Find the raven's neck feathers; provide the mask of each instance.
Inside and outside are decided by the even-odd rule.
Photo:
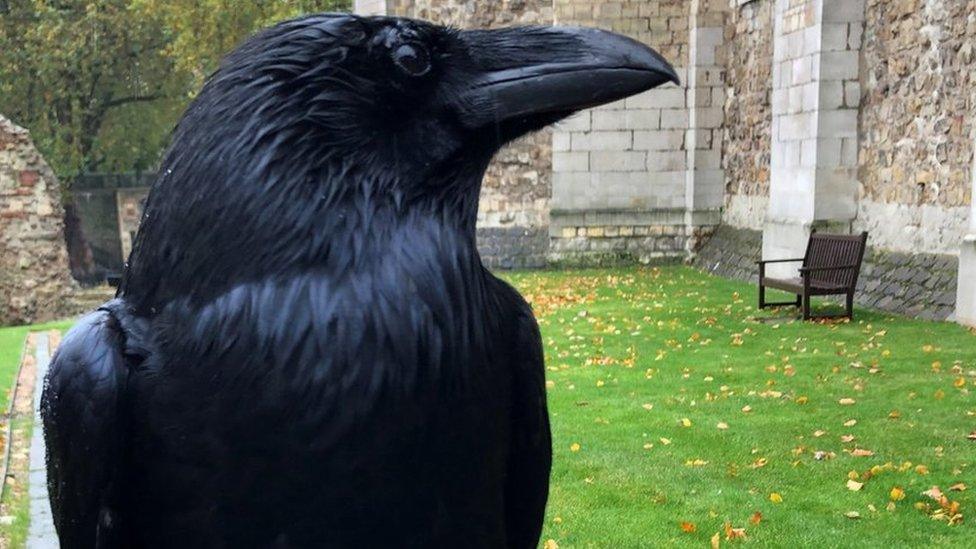
[[[203,303],[238,285],[311,270],[333,278],[370,271],[401,251],[416,260],[405,268],[455,270],[479,274],[482,265],[475,244],[476,196],[486,163],[459,163],[460,168],[418,173],[396,173],[396,164],[365,155],[338,160],[328,158],[286,141],[278,146],[289,150],[266,150],[243,161],[233,161],[242,157],[218,145],[208,153],[200,150],[171,155],[149,195],[142,225],[132,253],[121,292],[140,314],[149,314],[175,299],[186,298]],[[419,181],[405,181],[404,177],[424,177]]]

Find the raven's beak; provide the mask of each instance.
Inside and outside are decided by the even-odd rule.
[[[538,116],[558,118],[579,110],[611,102],[651,89],[667,82],[679,83],[679,78],[671,65],[653,49],[632,39],[613,33],[590,28],[555,27],[472,32],[471,55],[484,60],[482,73],[478,74],[463,98],[466,103],[479,105],[480,120],[467,119],[477,124],[500,123],[522,118]],[[484,120],[489,115],[494,120]]]

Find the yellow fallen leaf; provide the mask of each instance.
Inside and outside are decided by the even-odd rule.
[[[653,404],[649,403],[646,403],[642,405],[642,408],[649,411],[653,409]]]
[[[693,467],[702,467],[708,464],[709,462],[705,460],[699,459],[701,458],[697,458],[693,460],[687,460],[685,463],[686,466]]]
[[[846,427],[851,427],[857,424],[857,420],[855,419],[850,419],[846,421],[842,424]]]
[[[548,389],[552,389],[555,388],[555,382],[551,380],[547,380],[545,383],[545,387]]]
[[[745,413],[748,413],[752,411],[752,407],[749,405],[747,405],[742,407],[741,411]]]
[[[954,387],[959,388],[963,388],[966,384],[966,379],[962,377],[958,377],[953,383]]]
[[[710,538],[710,544],[712,549],[719,549],[720,547],[720,534],[721,533],[717,532]]]
[[[824,436],[822,435],[826,434],[826,431],[821,430],[817,430],[813,432],[813,436],[818,438]]]
[[[559,547],[556,541],[552,539],[547,539],[545,543],[544,544],[544,549],[558,549]]]
[[[663,445],[667,445],[671,444],[671,440],[663,437],[662,436],[659,440]]]
[[[925,475],[929,474],[929,470],[927,466],[925,465],[920,464],[915,467],[915,472],[920,475]]]
[[[807,396],[798,396],[795,401],[798,405],[802,405],[807,403],[809,400]]]
[[[889,501],[886,506],[886,510],[890,512],[892,512],[896,509],[896,505],[894,501]]]
[[[723,430],[727,430],[729,427],[728,423],[722,422],[718,422],[716,426],[717,428],[718,429]]]
[[[901,488],[896,486],[891,489],[889,496],[892,501],[899,501],[905,498],[905,491]]]
[[[680,525],[681,530],[686,533],[694,533],[697,529],[695,524],[690,522],[681,522]]]
[[[951,491],[964,491],[967,489],[967,485],[964,483],[959,482],[949,487],[950,492]]]
[[[842,442],[848,443],[853,441],[856,437],[852,434],[845,434],[847,435],[842,435],[840,438]]]
[[[597,380],[596,385],[598,387],[603,387],[605,384],[606,383],[602,380]]]
[[[845,517],[849,518],[850,519],[859,519],[860,517],[860,513],[856,511],[849,511],[845,513]]]
[[[555,516],[553,519],[553,523],[560,524],[563,522],[562,518],[559,516]]]
[[[783,501],[781,494],[774,492],[770,494],[769,499],[772,502],[778,504],[782,503]]]
[[[691,427],[692,423],[690,419],[686,418],[682,418],[679,423],[684,427]]]
[[[855,480],[849,479],[846,484],[847,488],[852,491],[858,491],[862,489],[863,483],[859,482]]]
[[[869,457],[874,455],[874,452],[866,449],[857,448],[851,451],[851,455],[855,457]]]
[[[889,412],[888,417],[890,419],[897,419],[901,417],[901,415],[900,411],[896,410],[891,410],[893,411]]]
[[[846,397],[844,398],[839,399],[838,403],[842,405],[853,405],[856,403],[855,399]]]
[[[581,444],[575,442],[571,444],[570,449],[573,452],[578,452],[581,448]]]

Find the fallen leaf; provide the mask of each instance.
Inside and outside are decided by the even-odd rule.
[[[968,435],[967,436],[968,439],[974,441],[976,441],[976,430],[974,430]]]
[[[838,403],[845,406],[849,405],[853,405],[856,403],[855,399],[846,397],[844,398],[839,399]]]
[[[860,517],[860,513],[856,511],[847,511],[844,516],[850,519],[859,519]]]
[[[680,525],[681,530],[686,533],[694,533],[697,529],[695,524],[690,522],[681,522]]]
[[[718,422],[716,426],[718,429],[722,430],[726,430],[730,427],[727,423],[723,422]]]
[[[954,387],[959,388],[963,388],[966,384],[966,379],[962,377],[958,377],[953,383]]]
[[[646,403],[642,405],[642,408],[649,411],[653,409],[653,404],[649,403]]]
[[[710,542],[712,549],[719,549],[720,545],[720,534],[721,533],[717,532],[710,538]]]
[[[905,491],[901,488],[896,486],[891,489],[889,496],[892,501],[899,501],[905,498]]]
[[[690,419],[686,418],[682,418],[679,423],[684,427],[691,427],[692,423]]]
[[[889,412],[888,417],[890,419],[897,419],[901,417],[901,415],[900,411],[896,410],[891,410],[893,411]]]
[[[725,522],[724,527],[726,540],[745,539],[746,537],[745,528],[736,528],[731,525],[731,523]]]
[[[559,547],[557,543],[554,539],[547,539],[543,545],[544,549],[558,549]]]
[[[922,494],[934,500],[939,501],[944,497],[944,495],[938,486],[932,486],[929,490],[922,492]]]
[[[822,437],[825,433],[826,435],[826,431],[821,430],[817,430],[813,432],[813,436],[817,438]]]
[[[851,455],[855,457],[869,457],[874,455],[874,452],[872,451],[860,448],[857,448],[851,451]]]
[[[749,405],[747,405],[742,407],[741,411],[745,413],[748,413],[752,411],[752,407]]]
[[[857,420],[855,419],[850,419],[846,421],[842,424],[846,427],[851,427],[857,424]]]
[[[847,435],[842,435],[840,438],[842,442],[848,443],[853,441],[854,439],[855,441],[855,436],[852,434],[845,434]]]
[[[964,483],[960,482],[949,487],[950,492],[951,491],[964,491],[967,489],[967,485]]]
[[[761,522],[762,518],[762,513],[758,511],[756,511],[750,518],[750,523],[754,525],[758,525]]]
[[[846,483],[847,488],[852,491],[858,491],[862,489],[863,483],[850,479]]]
[[[917,474],[922,475],[926,475],[930,472],[927,466],[920,464],[916,466],[915,470]]]
[[[671,444],[671,440],[667,438],[663,438],[663,437],[659,439],[660,441],[663,445],[667,445]]]
[[[778,504],[782,503],[783,501],[782,495],[776,492],[774,492],[770,494],[769,498],[771,502]]]
[[[570,449],[573,452],[578,452],[581,448],[581,444],[575,442],[571,444]]]

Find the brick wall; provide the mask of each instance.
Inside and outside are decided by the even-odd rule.
[[[69,274],[63,227],[63,211],[60,199],[60,187],[51,170],[35,149],[27,131],[0,116],[0,325],[29,323],[60,318],[72,311],[69,298],[74,286]]]

